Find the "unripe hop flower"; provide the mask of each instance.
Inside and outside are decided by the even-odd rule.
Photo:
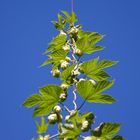
[[[73,33],[78,33],[79,29],[75,27],[73,27],[71,28],[69,33],[75,34]]]
[[[69,65],[70,64],[66,61],[61,61],[61,65],[60,65],[62,69],[64,69],[68,67]]]
[[[84,138],[84,140],[95,140],[93,138],[89,136],[89,137]]]
[[[58,69],[56,69],[50,72],[52,73],[54,77],[59,77],[60,75],[60,70]]]
[[[44,140],[43,136],[39,136],[39,140]]]
[[[86,120],[85,119],[82,123],[82,128],[87,128],[89,126],[89,122]]]
[[[70,73],[75,76],[81,75],[80,74],[80,73],[78,69],[74,70]]]
[[[66,33],[62,30],[60,30],[60,35],[66,35]]]
[[[61,102],[62,102],[67,98],[67,94],[65,93],[61,93],[59,97]]]
[[[70,63],[71,59],[70,57],[66,57],[65,59],[68,63],[69,61]]]
[[[67,128],[71,128],[69,129],[74,128],[74,125],[72,124],[65,124],[66,129]]]
[[[67,43],[64,47],[63,45],[63,50],[68,51],[70,51],[70,47]]]
[[[60,113],[62,111],[60,106],[56,105],[58,106],[55,106],[53,110],[57,113]]]
[[[70,115],[66,115],[65,118],[65,120],[67,123],[70,117]]]
[[[62,83],[61,86],[62,89],[65,90],[69,87],[69,85],[65,83]]]
[[[77,112],[76,110],[71,110],[70,112],[70,116],[74,116]]]
[[[45,138],[42,140],[49,140],[49,135],[47,135],[43,137]]]
[[[48,120],[50,124],[52,124],[56,123],[58,118],[57,119],[57,114],[51,114],[48,116]]]
[[[75,47],[74,53],[79,56],[83,55],[82,54],[82,51],[80,49],[76,48]]]

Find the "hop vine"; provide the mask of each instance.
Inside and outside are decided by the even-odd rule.
[[[80,25],[76,25],[78,18],[76,14],[72,10],[72,14],[65,11],[62,11],[58,16],[58,20],[53,22],[54,27],[59,31],[58,35],[52,39],[44,54],[47,56],[47,60],[40,66],[43,66],[51,65],[52,67],[51,73],[53,77],[59,79],[60,83],[59,85],[53,84],[49,84],[44,86],[39,89],[38,93],[32,95],[26,99],[22,106],[29,108],[34,108],[33,117],[41,117],[40,122],[36,122],[36,125],[38,136],[37,138],[33,138],[32,140],[54,140],[58,139],[63,140],[78,140],[82,139],[87,140],[125,140],[122,136],[116,135],[120,129],[121,125],[118,123],[107,122],[101,123],[96,129],[94,126],[96,120],[93,112],[84,112],[80,110],[87,102],[92,103],[111,104],[116,101],[112,96],[102,93],[109,88],[114,84],[114,80],[109,80],[110,76],[105,70],[105,69],[117,64],[117,61],[107,60],[100,60],[100,57],[89,59],[91,60],[86,61],[82,58],[85,54],[89,55],[98,51],[101,51],[105,48],[96,44],[103,39],[104,35],[96,32],[84,31],[81,24]],[[54,134],[48,134],[48,130],[50,125],[56,127],[58,133]],[[73,98],[72,102],[69,109],[65,104],[67,102],[68,96],[72,96]],[[83,99],[80,104],[77,103],[78,93]],[[89,132],[89,136],[84,136],[85,132]]]

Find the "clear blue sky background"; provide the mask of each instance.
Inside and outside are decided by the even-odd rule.
[[[30,95],[35,92],[37,92],[37,88],[43,85],[51,83],[57,83],[57,80],[53,79],[49,72],[50,67],[39,69],[38,66],[44,61],[46,57],[42,55],[49,42],[57,33],[50,21],[55,20],[57,13],[61,10],[66,10],[70,11],[70,0],[1,0],[0,5],[0,79],[0,139],[11,140],[29,140],[36,134],[34,120],[31,115],[32,111],[21,107],[22,102]],[[87,104],[82,110],[93,110],[97,117],[97,123],[105,121],[121,122],[123,126],[120,132],[127,140],[139,140],[140,124],[140,108],[139,110],[140,102],[140,92],[139,94],[140,82],[140,68],[139,64],[140,58],[140,0],[76,0],[75,10],[79,18],[79,22],[83,24],[85,30],[97,31],[107,36],[104,39],[100,44],[106,46],[105,50],[92,56],[93,57],[100,55],[102,59],[105,58],[121,61],[119,64],[109,69],[108,71],[116,80],[116,84],[108,92],[118,99],[118,103],[111,105],[91,105]],[[86,59],[90,58],[88,55]]]

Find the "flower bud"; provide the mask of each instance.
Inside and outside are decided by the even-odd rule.
[[[70,73],[75,76],[81,75],[80,74],[80,73],[78,69],[74,70]]]
[[[68,51],[70,51],[70,47],[67,43],[64,47],[63,45],[63,50]]]
[[[69,129],[74,128],[74,125],[72,124],[65,124],[65,127]]]
[[[66,35],[66,33],[62,30],[60,30],[60,35]]]
[[[49,135],[45,135],[43,140],[49,140]]]
[[[90,126],[88,121],[86,120],[85,119],[82,123],[82,125],[81,130],[84,131],[88,131],[89,130],[89,126]]]
[[[78,33],[79,29],[75,27],[73,27],[71,28],[69,33],[76,34],[74,33]]]
[[[82,123],[82,127],[85,128],[87,128],[89,124],[90,123],[86,120],[85,119]]]
[[[60,113],[62,111],[60,106],[56,105],[58,106],[55,106],[53,110],[57,113]]]
[[[77,112],[76,110],[71,110],[70,112],[70,116],[74,116]]]
[[[66,61],[61,61],[61,65],[60,65],[62,69],[64,69],[68,67],[69,65],[70,64]]]
[[[67,94],[65,93],[61,93],[59,97],[61,102],[62,102],[67,98]]]
[[[54,77],[59,77],[60,75],[60,70],[58,69],[56,69],[50,72],[52,73]]]
[[[81,56],[83,54],[81,50],[77,48],[76,47],[74,52],[77,56]]]
[[[93,80],[91,79],[89,81],[94,85],[97,83]]]
[[[69,87],[69,85],[65,83],[62,83],[61,86],[62,89],[65,90]]]
[[[78,81],[76,78],[73,78],[73,83],[77,85]]]
[[[48,120],[50,124],[52,124],[56,123],[58,118],[57,119],[57,114],[51,114],[48,116]]]
[[[66,57],[65,59],[68,63],[69,61],[70,63],[71,59],[70,57]]]
[[[65,120],[68,124],[68,121],[70,117],[70,115],[66,115],[68,116],[65,116]]]
[[[89,136],[85,138],[83,139],[85,140],[96,140],[95,137],[91,137]]]
[[[44,140],[43,136],[39,136],[39,140]]]

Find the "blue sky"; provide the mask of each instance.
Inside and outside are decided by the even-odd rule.
[[[62,10],[70,11],[70,0],[50,0],[52,1],[44,0],[23,0],[25,1],[17,0],[1,0],[0,3],[0,78],[0,87],[1,91],[0,96],[0,108],[1,106],[0,117],[1,122],[0,127],[1,139],[12,140],[29,140],[36,134],[34,120],[31,115],[32,111],[21,107],[22,102],[31,94],[37,92],[38,87],[51,83],[57,83],[57,80],[53,79],[49,72],[50,67],[39,69],[38,66],[47,58],[42,54],[50,41],[57,33],[50,21],[55,20],[58,12]],[[127,140],[139,140],[140,110],[139,108],[140,104],[139,82],[140,76],[140,68],[139,64],[140,56],[140,45],[139,41],[140,35],[140,1],[138,0],[133,1],[131,0],[88,0],[76,0],[75,5],[75,11],[79,18],[79,22],[83,24],[85,30],[96,31],[106,35],[105,39],[99,44],[106,46],[106,49],[102,52],[92,55],[93,58],[99,55],[102,59],[106,58],[120,61],[119,64],[109,69],[108,71],[116,81],[116,83],[108,92],[117,98],[118,102],[112,105],[91,105],[87,104],[82,110],[93,110],[96,116],[97,123],[104,121],[122,122],[122,128],[120,132]],[[86,59],[90,59],[92,57],[87,56]]]

